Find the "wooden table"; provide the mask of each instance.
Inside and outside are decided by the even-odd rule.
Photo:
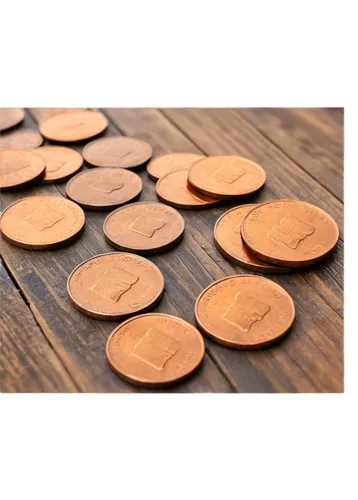
[[[283,286],[295,301],[297,317],[290,334],[280,343],[268,349],[250,352],[225,348],[205,338],[206,353],[202,368],[186,381],[170,388],[167,392],[343,392],[343,386],[343,120],[343,109],[104,109],[110,125],[105,135],[127,135],[143,139],[153,146],[154,156],[169,152],[199,152],[207,155],[236,154],[252,159],[264,167],[267,174],[267,184],[260,193],[247,202],[259,202],[280,198],[301,199],[323,208],[337,221],[341,235],[338,246],[332,257],[316,267],[284,276],[268,276]],[[78,264],[91,256],[113,250],[104,240],[102,226],[106,214],[87,211],[85,233],[70,246],[54,251],[31,251],[19,249],[1,240],[1,391],[6,392],[146,392],[123,381],[110,370],[105,354],[106,339],[117,323],[94,320],[80,313],[71,305],[66,290],[67,277]],[[224,204],[218,207],[200,211],[181,211],[186,221],[185,238],[170,252],[149,257],[163,271],[167,290],[155,311],[177,315],[194,324],[194,303],[201,290],[212,282],[226,275],[240,274],[248,271],[226,261],[213,246],[213,227],[219,216],[234,204]],[[36,194],[65,195],[65,183],[48,186],[34,185],[28,188],[1,194],[2,209],[17,199]],[[141,200],[156,200],[155,183],[149,179],[144,168],[140,173],[144,183]],[[23,127],[35,127],[41,110],[27,110]],[[83,145],[75,148],[81,152]]]

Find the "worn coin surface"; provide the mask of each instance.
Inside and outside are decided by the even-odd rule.
[[[263,186],[266,180],[266,174],[262,167],[248,159],[232,155],[226,155],[222,156],[214,156],[206,158],[195,163],[189,170],[188,180],[193,187],[202,193],[220,199],[230,199],[239,198],[253,194]]]
[[[105,130],[108,126],[108,122],[106,118],[101,112],[85,110],[74,112],[60,113],[45,120],[40,121],[39,126],[41,134],[48,139],[60,142],[72,142],[84,140],[96,136]]]
[[[203,195],[191,187],[188,182],[188,169],[171,172],[160,179],[159,180],[156,185],[156,192],[159,199],[165,203],[178,208],[187,209],[199,209],[215,205],[219,203],[219,200]]]
[[[84,159],[89,165],[99,167],[112,167],[131,168],[140,166],[146,163],[152,157],[152,147],[144,141],[129,137],[105,137],[91,142],[85,146],[82,152]]]
[[[24,120],[25,114],[23,108],[0,108],[0,131],[2,131],[15,126]]]
[[[248,212],[258,205],[252,204],[247,205],[242,205],[231,209],[224,213],[218,220],[214,228],[214,242],[219,251],[227,258],[245,268],[262,273],[281,273],[288,272],[290,268],[273,265],[258,259],[252,255],[243,243],[240,230],[241,222]]]
[[[295,317],[295,309],[293,301],[287,292],[280,286],[268,279],[260,276],[246,275],[238,275],[226,277],[211,284],[199,295],[195,307],[195,314],[198,325],[205,333],[218,343],[235,348],[256,348],[268,345],[284,336],[291,327]]]
[[[164,278],[158,267],[148,260],[140,256],[122,252],[97,255],[80,264],[71,274],[68,279],[67,288],[70,298],[77,309],[94,318],[105,320],[119,320],[126,316],[150,309],[160,300],[164,290]]]
[[[180,318],[165,314],[151,313],[137,316],[126,321],[117,327],[112,333],[107,342],[106,351],[108,360],[112,369],[125,379],[137,385],[155,388],[164,387],[179,381],[190,375],[202,362],[205,352],[204,341],[199,331],[190,324]]]
[[[273,200],[253,208],[245,217],[241,226],[241,234],[245,244],[255,256],[265,261],[284,266],[295,267],[305,266],[318,262],[329,254],[337,244],[339,236],[339,229],[334,219],[321,209],[308,203],[295,200]]]
[[[85,216],[83,210],[76,204],[62,197],[56,196],[32,196],[17,201],[8,207],[3,213],[0,220],[1,233],[6,240],[15,245],[24,248],[35,250],[50,249],[59,247],[69,243],[76,238],[84,227],[85,221]]]
[[[9,150],[0,150],[0,189],[4,189],[17,187],[27,183],[40,177],[44,174],[45,168],[45,162],[40,156],[29,150],[19,150],[11,149]]]
[[[137,253],[153,253],[167,250],[177,244],[183,235],[185,226],[184,218],[175,209],[159,203],[153,202],[140,202],[124,206],[111,213],[105,220],[103,228],[106,239],[113,246],[118,249],[125,250]]]
[[[81,167],[83,163],[83,158],[79,153],[70,148],[57,146],[45,146],[35,150],[35,153],[41,156],[45,162],[46,167],[44,176],[42,180],[43,183],[49,183],[63,180],[64,179],[78,171]]]
[[[85,208],[96,210],[109,210],[117,207],[132,200],[139,195],[142,189],[142,182],[139,176],[133,172],[124,169],[104,168],[99,169],[92,169],[82,172],[71,179],[67,184],[66,189],[66,193],[68,197]]]
[[[189,169],[193,164],[206,156],[192,153],[180,153],[171,153],[160,156],[154,159],[149,163],[147,167],[147,171],[149,176],[152,180],[157,180],[169,173],[175,171],[185,169]]]
[[[6,133],[0,136],[0,149],[34,149],[39,147],[43,142],[43,138],[36,130],[32,129],[25,129],[21,128],[21,129]]]

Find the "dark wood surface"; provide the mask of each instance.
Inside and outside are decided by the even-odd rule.
[[[206,354],[202,367],[190,378],[165,392],[343,392],[343,352],[343,109],[113,109],[103,109],[111,124],[104,135],[127,135],[144,139],[152,145],[155,156],[168,152],[180,151],[201,152],[206,155],[238,154],[259,162],[267,172],[267,183],[262,191],[247,202],[258,202],[278,198],[302,199],[326,210],[338,223],[341,235],[337,249],[327,261],[313,268],[283,276],[268,276],[288,290],[295,302],[297,317],[290,334],[280,343],[268,349],[250,352],[225,348],[205,338]],[[79,263],[93,255],[114,250],[104,241],[102,227],[106,213],[86,211],[86,228],[81,238],[66,248],[50,251],[28,251],[10,245],[1,239],[1,392],[149,392],[124,382],[111,371],[105,357],[105,341],[117,323],[94,320],[75,310],[67,297],[66,284],[68,275]],[[227,275],[246,273],[244,269],[225,260],[213,245],[213,227],[218,217],[234,204],[225,204],[201,211],[181,210],[186,222],[185,236],[179,245],[168,252],[149,257],[163,272],[166,285],[164,297],[155,310],[179,316],[194,324],[194,303],[201,290],[215,280]],[[66,182],[54,185],[33,185],[21,190],[1,193],[2,210],[16,199],[35,194],[65,195]],[[143,169],[138,171],[145,185],[140,200],[156,200],[155,184]],[[39,110],[27,110],[23,126],[36,128]],[[74,147],[78,152],[84,148],[82,144]]]

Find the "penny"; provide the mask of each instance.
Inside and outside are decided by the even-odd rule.
[[[232,155],[214,156],[206,158],[197,162],[190,168],[188,179],[193,188],[204,194],[220,199],[230,199],[239,198],[253,194],[263,186],[266,180],[266,175],[264,170],[259,165],[248,159]]]
[[[192,188],[188,183],[188,169],[171,172],[160,179],[159,180],[156,185],[156,193],[158,198],[163,202],[178,208],[187,209],[199,209],[215,205],[219,203],[219,200],[203,195]]]
[[[60,113],[40,122],[39,126],[41,134],[48,139],[60,142],[73,142],[87,139],[97,135],[104,131],[108,127],[108,122],[105,116],[101,112],[84,110],[85,111],[81,111],[64,113]]]
[[[241,234],[245,244],[253,254],[262,260],[283,266],[296,267],[309,265],[318,262],[331,253],[338,241],[339,231],[337,224],[325,211],[308,203],[295,200],[274,200],[254,207],[246,216],[241,225]]]
[[[111,213],[105,220],[103,228],[106,240],[113,246],[118,249],[130,251],[136,253],[152,253],[166,250],[176,245],[183,235],[185,226],[184,219],[175,209],[159,203],[151,202],[140,202],[124,206]]]
[[[214,242],[219,251],[228,259],[236,263],[245,268],[262,273],[281,273],[288,272],[290,269],[286,267],[282,267],[275,265],[269,264],[254,257],[248,250],[243,243],[241,236],[240,228],[242,220],[251,209],[258,205],[252,204],[247,205],[242,205],[231,209],[224,213],[218,220],[214,228]]]
[[[57,115],[63,113],[71,113],[84,110],[84,108],[32,108],[32,113],[34,114],[37,121],[41,121]]]
[[[21,129],[6,133],[0,137],[0,149],[34,149],[39,147],[43,143],[43,139],[41,135],[35,130],[31,129]]]
[[[0,189],[6,189],[18,187],[23,185],[42,176],[45,169],[45,162],[40,156],[31,151],[25,150],[20,150],[10,149],[8,150],[0,150]]]
[[[70,148],[55,146],[45,146],[40,148],[36,149],[35,153],[42,157],[46,164],[45,174],[42,180],[43,183],[50,183],[52,182],[61,181],[79,170],[83,163],[83,158],[79,153]]]
[[[23,248],[35,250],[51,249],[66,245],[76,238],[84,227],[85,221],[84,211],[76,204],[59,196],[33,196],[26,198],[20,199],[8,207],[3,213],[0,220],[0,227],[3,237],[12,244]]]
[[[131,168],[140,166],[146,163],[152,157],[152,147],[147,143],[141,140],[129,137],[105,137],[91,142],[85,146],[82,153],[85,160],[89,165],[99,167],[112,167]]]
[[[158,267],[148,260],[140,256],[128,253],[118,253],[101,254],[90,258],[74,269],[68,279],[67,288],[71,301],[77,309],[91,317],[104,320],[119,320],[126,316],[150,309],[161,299],[164,289],[164,278]]]
[[[88,209],[99,210],[109,210],[117,207],[132,200],[140,194],[142,189],[142,181],[138,175],[130,171],[122,169],[104,168],[99,169],[93,169],[82,172],[71,179],[67,184],[66,189],[66,193],[68,197],[83,207]]]
[[[24,120],[25,114],[23,108],[0,108],[0,131],[2,131],[15,126]]]
[[[266,346],[276,341],[285,335],[292,325],[295,317],[295,309],[293,301],[287,292],[280,286],[274,282],[264,277],[251,275],[238,275],[226,277],[211,284],[199,295],[195,305],[195,316],[200,329],[215,341],[229,347],[250,349]]]
[[[203,338],[197,329],[182,319],[171,315],[154,313],[137,316],[126,321],[117,327],[112,333],[107,342],[106,351],[108,360],[112,369],[123,378],[136,385],[155,388],[164,387],[184,379],[197,369],[204,357],[205,349]]]
[[[196,162],[201,159],[205,158],[205,156],[199,154],[189,153],[170,153],[158,157],[154,159],[148,164],[147,169],[148,174],[151,179],[156,181],[165,175],[171,172],[184,169],[188,169]]]

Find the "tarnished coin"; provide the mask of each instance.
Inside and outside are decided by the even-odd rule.
[[[262,273],[282,273],[290,271],[290,268],[270,264],[256,258],[250,253],[243,243],[241,236],[240,228],[242,220],[251,209],[258,205],[251,204],[249,205],[242,205],[231,209],[224,213],[218,220],[214,228],[214,242],[219,251],[227,258],[245,268]]]
[[[117,207],[132,200],[139,195],[142,189],[142,181],[138,175],[130,171],[122,169],[104,168],[96,169],[87,170],[73,177],[67,184],[66,189],[66,193],[68,197],[85,208],[96,210],[109,210]]]
[[[84,227],[85,221],[85,216],[83,210],[76,204],[62,197],[56,196],[32,196],[17,201],[8,207],[3,213],[0,220],[0,226],[3,237],[12,244],[23,248],[35,250],[51,249],[66,245],[76,238]]]
[[[141,140],[129,137],[120,137],[107,137],[95,140],[85,146],[82,152],[83,157],[89,165],[99,167],[110,167],[131,168],[143,165],[152,157],[152,147],[147,143]]]
[[[25,114],[23,108],[0,108],[0,131],[2,131],[15,126],[24,120]]]
[[[232,155],[214,156],[206,158],[197,162],[190,168],[188,179],[193,188],[204,194],[220,199],[230,199],[239,198],[253,194],[263,186],[266,180],[266,174],[262,167],[248,159]]]
[[[79,153],[69,148],[57,146],[46,146],[36,149],[35,153],[41,156],[45,162],[46,167],[44,176],[42,180],[43,183],[50,183],[58,181],[62,181],[79,170],[83,163],[83,158]]]
[[[72,142],[84,140],[96,136],[105,130],[108,126],[108,122],[106,118],[102,113],[95,111],[89,111],[85,110],[74,112],[60,113],[40,122],[39,126],[41,134],[48,139],[60,142]]]
[[[169,173],[179,170],[185,169],[189,169],[193,164],[206,156],[192,153],[180,153],[171,153],[160,156],[154,159],[148,164],[147,169],[148,174],[151,179],[157,180]]]
[[[27,129],[21,128],[21,129],[6,133],[0,136],[0,149],[34,149],[39,147],[43,142],[43,138],[36,130],[32,129]]]
[[[165,203],[179,208],[188,209],[199,209],[215,205],[219,203],[219,200],[203,195],[192,188],[188,183],[188,170],[186,169],[172,172],[159,179],[156,185],[156,193],[158,198]]]
[[[324,211],[319,208],[305,202],[293,200],[273,200],[253,208],[245,217],[241,226],[241,233],[244,243],[254,255],[265,261],[284,266],[297,267],[309,265],[320,261],[332,251],[338,242],[339,230],[335,221]]]
[[[184,218],[174,209],[160,203],[150,202],[140,202],[124,206],[116,210],[109,215],[104,222],[103,230],[107,241],[113,246],[118,249],[125,250],[137,253],[153,253],[167,250],[177,244],[183,235],[185,226]]]
[[[98,255],[87,260],[74,269],[68,279],[67,288],[70,298],[75,307],[87,315],[98,319],[109,320],[119,320],[126,316],[150,309],[161,299],[164,289],[164,278],[158,267],[148,260],[137,255],[117,252]]]
[[[274,282],[264,277],[249,275],[239,275],[226,277],[211,284],[199,296],[195,305],[195,314],[198,325],[202,330],[215,341],[229,347],[248,349],[262,347],[270,344],[284,336],[292,326],[295,316],[295,309],[293,301],[287,292],[280,286]]]
[[[0,189],[7,189],[21,186],[42,176],[45,170],[45,162],[40,156],[29,150],[19,150],[11,149],[9,150],[0,150]]]
[[[84,108],[32,108],[32,113],[34,114],[37,121],[41,121],[57,115],[63,113],[71,113],[84,110]]]
[[[106,349],[107,357],[112,369],[122,377],[132,383],[137,385],[155,388],[167,386],[185,378],[198,368],[204,357],[205,351],[204,341],[199,331],[190,324],[180,318],[165,314],[150,313],[137,316],[126,321],[117,327],[108,339]]]

